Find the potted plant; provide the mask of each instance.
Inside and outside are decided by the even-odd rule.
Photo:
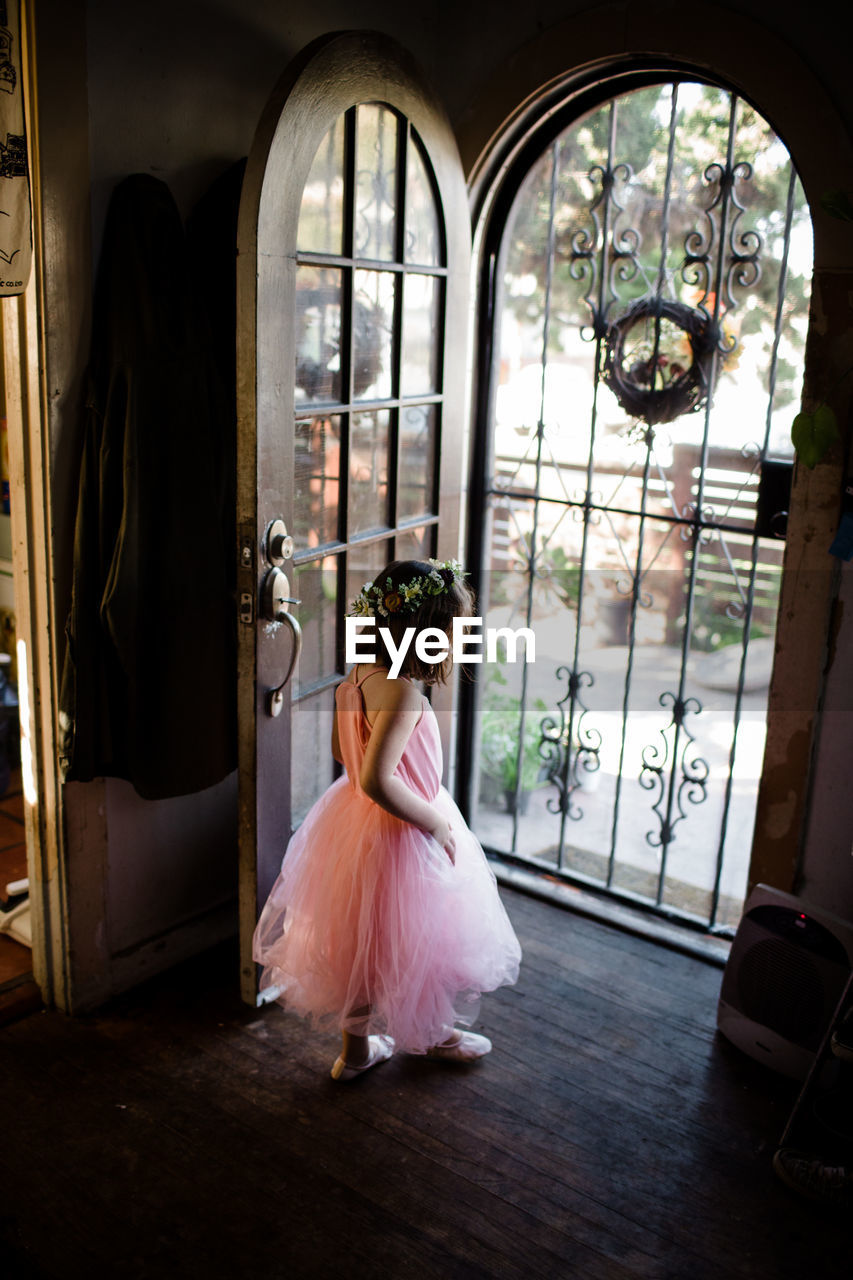
[[[485,693],[483,707],[480,760],[482,772],[493,782],[495,790],[503,796],[508,811],[513,813],[518,795],[520,813],[527,810],[530,792],[543,783],[544,763],[539,751],[541,740],[541,719],[547,708],[543,700],[538,698],[528,702],[519,761],[519,737],[521,714],[520,699],[506,691],[507,681],[498,667],[491,672]]]

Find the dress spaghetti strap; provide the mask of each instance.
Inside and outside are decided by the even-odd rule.
[[[371,677],[385,672],[384,667],[376,670],[370,671],[364,676],[361,679],[347,682],[353,684],[353,687],[360,688],[364,682]]]

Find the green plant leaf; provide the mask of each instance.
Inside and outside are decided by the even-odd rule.
[[[798,457],[807,468],[812,469],[840,438],[836,416],[830,405],[821,403],[813,413],[802,412],[795,417],[791,431],[791,438]]]
[[[835,189],[823,193],[820,198],[820,203],[823,210],[832,217],[845,221],[853,221],[853,204],[847,192],[841,189]]]

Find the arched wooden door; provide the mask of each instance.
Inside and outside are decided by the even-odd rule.
[[[324,38],[306,49],[281,81],[261,121],[247,166],[238,237],[238,470],[241,975],[244,998],[254,1004],[258,989],[250,942],[258,913],[280,866],[289,835],[334,776],[330,745],[334,689],[344,673],[343,615],[362,583],[393,557],[459,554],[470,233],[464,182],[452,132],[408,55],[391,40],[371,33],[346,33]]]

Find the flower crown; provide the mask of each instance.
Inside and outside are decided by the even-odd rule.
[[[454,559],[443,561],[430,559],[429,564],[434,566],[428,574],[418,574],[407,584],[401,584],[395,587],[390,576],[386,577],[384,587],[377,582],[366,582],[350,607],[350,614],[357,616],[372,616],[376,613],[386,618],[399,613],[415,613],[421,608],[427,598],[438,596],[448,591],[456,581],[466,575],[460,562]]]

